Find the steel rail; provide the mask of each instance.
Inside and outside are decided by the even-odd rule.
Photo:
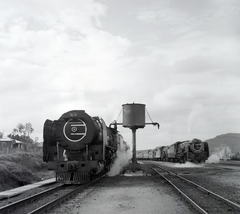
[[[228,205],[240,211],[240,205],[225,198],[205,188],[196,183],[189,180],[169,170],[167,170],[160,166],[156,164],[152,164],[154,163],[151,164],[169,173],[173,174],[183,180],[197,187],[204,192],[205,192],[210,195],[211,195],[220,200],[224,202]],[[155,172],[158,172],[154,169],[148,164]]]
[[[57,190],[63,186],[65,185],[63,184],[59,185],[59,186],[48,189],[41,192],[28,197],[17,201],[12,203],[8,205],[6,205],[2,207],[0,207],[0,213],[7,213],[15,208],[16,208],[22,205],[30,202],[49,193],[53,192]]]
[[[190,198],[184,193],[175,185],[167,178],[162,174],[156,170],[156,169],[151,166],[152,165],[146,164],[151,168],[158,174],[162,177],[171,185],[187,200],[192,206],[202,214],[208,214],[204,209],[197,204]]]
[[[210,194],[216,198],[221,200],[228,204],[229,205],[240,211],[240,205],[225,198],[205,188],[185,178],[181,176],[177,175],[176,176],[184,180],[189,183],[190,183],[195,186],[207,193]]]
[[[179,175],[178,174],[165,169],[155,164],[152,164],[164,170],[173,174],[174,174],[181,179],[185,180],[186,182],[190,183],[195,186],[207,193],[210,194],[219,199],[222,200],[229,205],[230,205],[236,209],[238,209],[240,212],[240,205],[225,198],[205,188],[201,186],[196,183],[189,180]]]
[[[102,176],[82,186],[81,186],[74,190],[60,197],[55,199],[44,205],[36,209],[31,212],[27,213],[30,214],[41,214],[47,211],[48,211],[54,207],[58,205],[72,197],[76,195],[82,190],[83,190],[87,187],[93,184],[102,178],[106,176],[106,174]]]

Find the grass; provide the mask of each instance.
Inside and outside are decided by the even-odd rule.
[[[17,153],[5,154],[0,154],[0,191],[3,191],[21,186],[49,178],[54,177],[54,175],[52,171],[47,171],[47,165],[42,160],[42,153],[40,152],[15,152]]]

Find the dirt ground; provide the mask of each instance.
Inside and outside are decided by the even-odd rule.
[[[228,163],[210,164],[197,164],[189,163],[183,164],[163,162],[155,162],[161,165],[167,167],[180,175],[201,185],[213,192],[218,194],[240,205],[240,183],[239,179],[240,175],[240,163],[236,161],[236,163],[228,161]]]
[[[77,214],[82,213],[88,214],[93,213],[116,214],[120,213],[145,214],[153,214],[160,213],[164,214],[168,213],[173,214],[193,214],[194,212],[192,208],[182,199],[180,195],[175,194],[174,190],[157,176],[151,176],[147,173],[136,172],[132,173],[125,173],[125,176],[106,177],[98,183],[90,187],[80,194],[66,203],[61,207],[51,211],[50,213],[58,214],[65,213]]]

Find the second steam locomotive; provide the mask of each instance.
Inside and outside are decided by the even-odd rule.
[[[208,143],[195,138],[191,141],[179,141],[169,146],[164,146],[158,147],[152,150],[140,151],[138,153],[138,159],[158,160],[163,161],[175,162],[184,163],[188,161],[188,162],[199,163],[204,162],[208,159],[209,155],[209,150]]]
[[[84,110],[74,110],[65,113],[57,120],[52,121],[47,119],[44,124],[43,161],[48,163],[48,169],[53,169],[56,173],[56,179],[58,182],[69,183],[85,183],[109,171],[116,157],[116,150],[126,150],[127,146],[123,138],[118,132],[116,128],[107,127],[103,119],[89,116]]]

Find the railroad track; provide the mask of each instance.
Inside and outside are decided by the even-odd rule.
[[[228,213],[235,214],[240,213],[240,205],[233,202],[197,184],[183,177],[156,164],[145,162],[149,167],[150,167],[158,174],[174,187],[199,213],[205,214],[212,213],[216,214],[221,213]]]
[[[103,176],[98,178],[93,181],[86,184],[80,186],[78,185],[65,185],[63,184],[58,186],[41,192],[34,195],[1,207],[0,208],[0,214],[10,213],[13,214],[20,214],[18,213],[25,214],[40,214],[46,212],[72,197],[73,197],[81,191],[82,191],[89,186],[96,182],[100,179],[106,175]]]

